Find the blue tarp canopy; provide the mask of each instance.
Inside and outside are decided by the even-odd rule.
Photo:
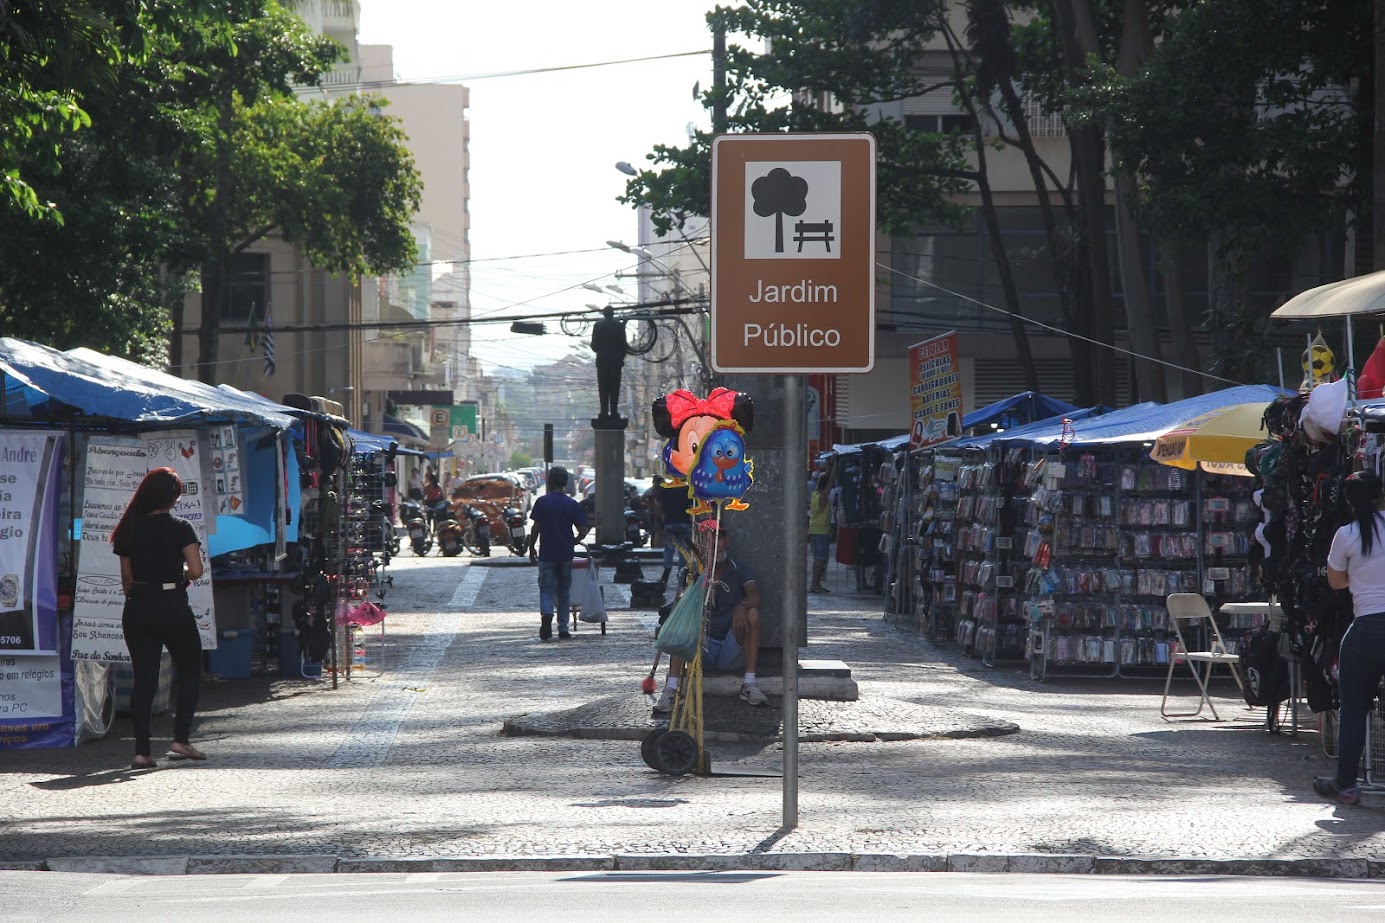
[[[1167,404],[1138,405],[1088,420],[1083,424],[1075,426],[1066,441],[1071,445],[1092,445],[1151,442],[1167,431],[1195,417],[1224,407],[1245,403],[1269,403],[1287,392],[1269,385],[1249,385],[1233,387]],[[1065,441],[1064,433],[1060,430],[1027,436],[1024,441],[1035,446],[1052,445]]]
[[[992,423],[998,423],[1007,429],[1065,415],[1080,410],[1075,405],[1032,391],[1025,391],[964,415],[961,422],[962,429],[966,430]],[[834,445],[832,450],[838,454],[850,454],[861,451],[865,445],[875,445],[892,453],[908,446],[909,437],[908,433],[871,442],[848,445]],[[952,445],[972,444],[963,440],[953,440]]]
[[[961,449],[984,447],[996,442],[1014,441],[1022,443],[1031,436],[1063,431],[1065,420],[1073,424],[1109,413],[1102,405],[1063,413],[1017,427],[976,436],[966,436],[933,447]],[[1158,405],[1149,402],[1126,410],[1147,409]]]
[[[293,425],[292,417],[238,398],[201,382],[188,380],[84,348],[63,352],[16,338],[0,337],[0,372],[4,377],[4,415],[13,418],[54,419],[70,408],[85,416],[134,423],[150,428],[230,423],[264,425],[283,430]]]
[[[1008,429],[1033,422],[1068,414],[1080,409],[1076,406],[1033,391],[1025,391],[964,415],[962,421],[962,428],[967,430],[992,423],[998,423]]]

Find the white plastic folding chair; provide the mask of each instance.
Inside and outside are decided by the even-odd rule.
[[[1228,667],[1238,686],[1244,689],[1237,667],[1240,659],[1238,654],[1228,652],[1210,607],[1204,597],[1195,593],[1176,593],[1168,596],[1166,602],[1178,649],[1170,653],[1169,664],[1161,707],[1162,717],[1197,717],[1202,715],[1204,707],[1210,709],[1212,720],[1220,720],[1208,692],[1208,685],[1213,667],[1221,665]],[[1187,665],[1200,690],[1200,698],[1197,709],[1191,712],[1169,712],[1167,705],[1175,668],[1180,659]],[[1195,649],[1188,644],[1188,636],[1198,637],[1195,629],[1201,624],[1207,625],[1208,650]],[[1187,637],[1183,631],[1185,624],[1190,630]],[[1197,664],[1204,664],[1200,672]]]

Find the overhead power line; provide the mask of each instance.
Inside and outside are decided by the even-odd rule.
[[[474,82],[480,80],[563,72],[697,56],[711,55],[711,49],[698,50],[567,65],[560,65],[503,71],[481,72],[462,75],[452,75],[404,80],[390,79],[339,84],[299,87],[294,91],[304,94],[328,90],[367,90],[401,86]]]

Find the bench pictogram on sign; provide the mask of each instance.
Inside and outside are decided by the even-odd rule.
[[[797,252],[802,253],[804,243],[822,243],[827,252],[831,252],[831,242],[835,239],[832,235],[833,225],[832,221],[813,222],[797,221],[794,227],[795,232],[794,241],[798,245]]]

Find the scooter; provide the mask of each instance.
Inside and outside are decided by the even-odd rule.
[[[468,522],[461,540],[467,549],[475,556],[490,557],[490,521],[486,514],[475,506],[468,504],[463,508],[463,515],[467,518]]]
[[[388,564],[388,558],[399,554],[401,549],[400,539],[394,530],[392,509],[385,500],[376,500],[371,503],[372,515],[382,535],[382,546],[384,550],[384,563]]]
[[[508,506],[501,512],[508,532],[507,544],[509,549],[515,555],[525,555],[527,551],[527,536],[525,528],[525,517],[521,510],[513,506]]]
[[[434,530],[441,554],[450,557],[458,555],[463,547],[463,526],[459,521],[455,511],[449,502],[443,500],[437,502],[433,510]]]
[[[426,555],[432,549],[433,541],[428,521],[425,517],[422,505],[416,500],[407,499],[400,502],[400,518],[409,536],[412,549],[415,555],[420,556]]]

